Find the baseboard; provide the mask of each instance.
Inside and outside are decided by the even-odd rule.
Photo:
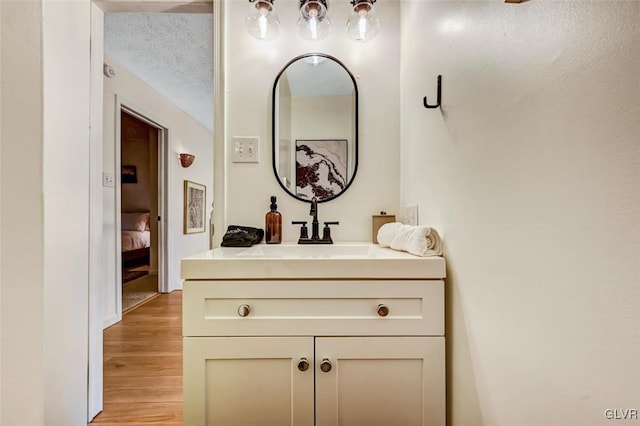
[[[116,315],[112,315],[112,316],[106,319],[103,324],[103,329],[105,329],[118,322],[118,319]]]

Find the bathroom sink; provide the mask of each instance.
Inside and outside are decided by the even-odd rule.
[[[376,244],[362,242],[346,243],[327,245],[300,245],[293,243],[286,243],[274,245],[260,244],[246,248],[222,247],[182,259],[181,278],[190,280],[207,279],[379,279],[397,277],[399,269],[407,279],[436,277],[441,278],[445,276],[445,263],[443,257],[434,257],[424,258],[382,247]]]
[[[257,257],[266,258],[294,259],[299,258],[350,258],[375,257],[376,253],[383,251],[380,247],[368,244],[346,243],[338,243],[330,245],[309,245],[287,244],[270,245],[260,244],[232,254],[236,257],[248,257],[253,258]]]

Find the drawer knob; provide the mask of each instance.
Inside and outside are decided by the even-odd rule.
[[[323,358],[320,365],[320,369],[324,372],[326,373],[331,371],[332,367],[332,365],[331,361],[327,358]]]
[[[241,317],[247,317],[250,313],[251,310],[249,305],[245,304],[243,304],[239,306],[238,311],[238,315]]]
[[[383,304],[379,304],[377,308],[377,312],[380,317],[386,317],[389,313],[389,309],[387,305]]]
[[[307,359],[308,358],[302,358],[300,359],[297,365],[297,367],[301,372],[307,371],[310,365]]]

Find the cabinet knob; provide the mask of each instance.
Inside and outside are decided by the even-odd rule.
[[[324,372],[326,373],[331,371],[332,367],[332,365],[331,361],[327,358],[323,358],[320,365],[320,369]]]
[[[307,371],[310,365],[307,359],[307,358],[302,357],[298,362],[297,367],[301,372]]]
[[[250,313],[251,310],[249,305],[247,304],[243,304],[238,307],[238,315],[242,317],[247,317]]]
[[[380,317],[386,317],[389,313],[389,309],[387,305],[383,304],[379,304],[377,308],[377,312]]]

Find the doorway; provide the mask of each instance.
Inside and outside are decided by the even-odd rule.
[[[132,18],[140,3],[126,0],[121,2],[92,2],[91,49],[92,101],[92,159],[91,168],[93,175],[91,195],[92,235],[97,243],[90,255],[91,263],[89,366],[89,396],[88,419],[92,419],[103,407],[103,329],[117,323],[122,317],[122,300],[121,296],[123,264],[121,247],[122,189],[128,185],[121,184],[122,166],[133,165],[121,153],[121,137],[122,111],[153,127],[158,136],[157,165],[158,199],[156,204],[161,211],[155,215],[149,207],[150,228],[153,226],[153,217],[157,218],[158,233],[150,230],[150,238],[158,237],[157,277],[159,281],[157,289],[162,293],[180,289],[181,283],[178,272],[179,264],[176,260],[195,251],[202,251],[208,249],[209,239],[207,234],[183,236],[181,224],[182,220],[183,180],[192,180],[203,183],[212,189],[213,171],[205,166],[213,158],[212,130],[193,122],[195,116],[175,111],[175,106],[155,99],[161,91],[141,89],[140,78],[124,65],[125,60],[104,53],[105,33],[114,34],[127,43],[133,40],[121,30],[148,26],[129,23],[124,29],[116,29],[110,24],[105,26],[106,18],[121,14],[126,18]],[[212,14],[214,2],[182,3],[151,2],[144,5],[145,11],[152,13],[154,18],[176,13],[195,15],[221,16]],[[176,156],[182,152],[191,152],[198,155],[196,165],[187,170],[179,167]],[[171,64],[171,59],[179,56],[162,52],[154,56],[154,60]],[[180,82],[194,82],[194,72],[181,72]],[[154,271],[153,241],[150,244],[149,271]],[[178,27],[181,35],[195,29],[187,25]],[[159,35],[155,34],[148,39],[161,46]],[[198,55],[207,50],[200,48]],[[200,96],[187,96],[189,100]],[[214,104],[212,95],[208,103]],[[165,28],[177,28],[174,24]],[[177,37],[171,35],[170,42]],[[136,177],[140,173],[136,166]],[[200,45],[192,42],[194,48]]]
[[[168,176],[167,167],[169,129],[145,113],[140,113],[143,109],[120,96],[116,96],[115,166],[120,172],[116,179],[115,208],[116,247],[115,268],[115,283],[116,320],[105,325],[105,327],[118,322],[122,319],[122,314],[137,304],[160,293],[167,292],[167,276],[168,272],[167,257],[168,245],[167,220],[162,220],[166,215],[168,198],[166,194]],[[148,238],[148,243],[140,242],[132,246],[130,239],[141,239]],[[125,288],[137,294],[126,294]],[[134,276],[125,277],[131,271]],[[127,301],[125,297],[136,299]]]
[[[121,269],[122,313],[129,311],[159,294],[158,267],[159,263],[158,228],[158,191],[160,186],[158,182],[158,169],[160,129],[136,117],[125,110],[121,110],[120,123],[121,147],[120,151],[121,167],[120,195],[121,231]]]

